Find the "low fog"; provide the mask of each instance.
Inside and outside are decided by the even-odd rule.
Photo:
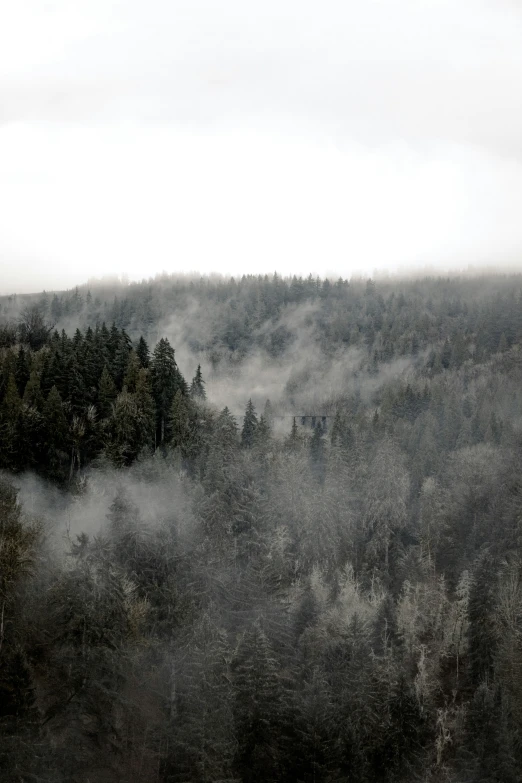
[[[522,275],[492,274],[336,279],[293,276],[161,276],[141,282],[101,280],[53,293],[0,297],[0,780],[54,783],[199,783],[272,781],[282,783],[433,783],[518,782],[522,765],[522,696],[517,675],[520,666],[522,467]]]
[[[277,320],[264,321],[252,334],[254,347],[243,357],[223,348],[207,351],[197,351],[197,347],[208,345],[218,317],[193,299],[180,314],[174,313],[159,324],[158,334],[166,335],[176,349],[176,357],[181,368],[188,374],[199,362],[208,381],[209,400],[221,409],[226,405],[238,416],[242,416],[246,403],[250,397],[261,412],[267,399],[273,404],[275,413],[282,416],[320,414],[330,414],[335,411],[335,404],[340,396],[358,393],[366,400],[387,380],[396,377],[407,377],[411,359],[403,358],[387,363],[372,374],[366,351],[353,347],[337,347],[329,350],[322,340],[317,325],[321,310],[320,304],[306,304],[286,307]]]
[[[266,0],[262,3],[200,0],[85,0],[17,3],[5,0],[0,34],[0,782],[17,783],[522,783],[522,105],[516,97],[522,77],[522,7],[511,0],[324,0]]]
[[[28,472],[16,478],[14,483],[19,491],[19,499],[27,513],[43,520],[54,545],[65,550],[78,534],[85,533],[93,537],[104,532],[111,505],[117,496],[123,496],[137,508],[144,526],[154,528],[174,517],[181,520],[180,526],[185,525],[190,533],[190,514],[186,489],[184,489],[181,471],[174,466],[152,461],[138,465],[132,470],[124,474],[108,465],[90,469],[83,476],[75,494],[71,494],[50,484],[34,473]]]

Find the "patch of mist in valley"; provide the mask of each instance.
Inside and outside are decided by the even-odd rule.
[[[68,548],[70,541],[83,532],[92,537],[104,532],[111,507],[116,498],[120,497],[136,508],[143,530],[152,529],[167,523],[175,525],[180,542],[190,543],[192,533],[192,500],[189,488],[186,484],[177,464],[158,456],[144,459],[121,471],[108,464],[88,468],[83,474],[74,492],[60,489],[44,479],[29,471],[15,476],[5,473],[5,477],[18,489],[18,499],[25,513],[43,522],[45,531],[57,548]]]
[[[220,299],[218,291],[212,300],[202,300],[194,294],[185,292],[167,305],[167,315],[152,323],[146,333],[151,351],[160,338],[166,337],[174,348],[177,364],[189,384],[200,363],[205,382],[209,403],[219,409],[227,406],[240,423],[248,400],[252,399],[258,413],[262,413],[267,399],[272,403],[274,432],[283,435],[290,430],[292,416],[315,415],[334,415],[339,403],[356,395],[364,404],[371,404],[374,396],[385,383],[400,378],[407,380],[410,372],[424,362],[428,352],[379,363],[377,369],[370,366],[366,347],[335,343],[329,347],[324,340],[324,309],[321,301],[284,304],[276,317],[267,318],[261,301],[248,315],[250,332],[246,341],[242,332],[246,318],[244,305]],[[80,313],[59,318],[54,327],[72,336],[77,328],[84,331],[88,325],[95,326],[84,302]],[[3,317],[15,322],[32,299],[24,296],[4,298],[2,306]],[[108,303],[112,296],[132,293],[133,286],[122,285],[110,288],[93,286],[92,293]],[[133,321],[127,329],[131,338],[136,341],[143,330]]]
[[[220,409],[227,406],[236,417],[242,416],[248,399],[252,399],[258,413],[262,412],[267,398],[271,402],[275,416],[287,417],[305,415],[333,414],[340,399],[358,395],[367,404],[382,385],[397,377],[407,378],[411,368],[424,362],[425,354],[420,354],[413,360],[411,356],[380,364],[376,372],[369,367],[367,351],[359,347],[346,345],[326,352],[321,342],[318,325],[321,315],[321,304],[286,305],[277,319],[266,320],[253,332],[252,343],[255,347],[243,354],[219,344],[209,349],[202,348],[211,342],[216,329],[217,313],[206,313],[200,304],[192,298],[183,312],[174,312],[158,326],[158,335],[167,337],[175,349],[177,363],[187,379],[191,377],[197,364],[201,364],[209,401]]]

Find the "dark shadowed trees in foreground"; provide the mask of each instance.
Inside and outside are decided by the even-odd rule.
[[[0,781],[166,783],[283,781],[303,783],[515,783],[522,779],[522,444],[519,412],[522,405],[522,300],[520,279],[347,283],[274,278],[137,285],[119,297],[72,292],[37,302],[39,314],[0,327],[0,747]],[[313,429],[303,425],[291,402],[311,376],[307,367],[286,387],[286,419],[278,419],[282,404],[266,404],[244,388],[244,412],[212,406],[212,383],[198,365],[190,386],[179,369],[173,345],[163,336],[148,345],[157,320],[189,298],[214,308],[214,332],[209,345],[194,337],[203,365],[219,367],[233,354],[238,365],[256,351],[275,361],[291,356],[297,334],[276,320],[303,307],[315,317],[314,338],[326,354],[351,345],[359,386],[322,388],[318,372],[313,393],[325,404]],[[64,536],[53,528],[54,519],[32,517],[19,501],[27,469],[53,485],[70,510],[70,528],[81,531],[80,519],[91,519],[90,530]],[[74,316],[80,325],[70,335],[45,324]]]

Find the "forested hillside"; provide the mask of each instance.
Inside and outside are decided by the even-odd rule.
[[[516,783],[522,779],[522,275],[448,279],[352,281],[249,276],[238,280],[163,278],[143,284],[86,286],[67,293],[0,298],[0,781],[177,783],[231,781]]]

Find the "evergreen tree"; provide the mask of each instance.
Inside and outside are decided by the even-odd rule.
[[[136,574],[139,567],[138,563],[139,559],[138,554],[140,543],[140,519],[137,507],[126,498],[123,489],[119,487],[109,509],[107,517],[109,538],[115,560],[121,567],[131,574]]]
[[[117,393],[115,384],[109,372],[107,365],[104,366],[98,386],[98,409],[101,417],[106,418],[111,414],[112,404],[116,398]]]
[[[174,397],[171,409],[170,427],[171,437],[171,443],[174,448],[179,448],[182,455],[185,458],[191,455],[193,442],[193,430],[191,412],[189,399],[181,394],[181,390],[179,388]]]
[[[84,381],[75,355],[74,354],[68,363],[67,374],[67,401],[70,403],[72,411],[78,415],[83,415],[87,406],[87,395]]]
[[[60,348],[53,345],[52,352],[49,361],[45,363],[41,380],[42,390],[46,396],[54,385],[65,399],[67,395],[67,375],[66,364]]]
[[[109,367],[113,376],[115,372],[115,361],[117,352],[121,342],[120,333],[114,321],[108,331],[108,335],[106,343],[109,356]]]
[[[283,713],[283,682],[278,675],[278,665],[267,638],[258,622],[243,634],[238,646],[232,665],[235,689],[234,716],[238,746],[234,765],[238,775],[246,783],[262,780],[279,780],[282,760],[281,756]]]
[[[255,436],[258,425],[258,421],[255,409],[251,399],[249,399],[246,407],[241,435],[241,443],[244,448],[250,448],[254,445]]]
[[[141,367],[139,358],[134,350],[130,354],[123,382],[124,386],[126,386],[129,392],[133,393],[135,392],[139,374]]]
[[[94,332],[92,344],[91,366],[90,370],[91,376],[97,387],[105,366],[109,367],[110,358],[108,348],[108,341],[109,335],[104,323],[100,328],[97,324]]]
[[[498,642],[498,636],[496,620],[496,591],[497,577],[495,560],[490,554],[486,553],[481,558],[476,568],[469,595],[468,610],[468,634],[470,673],[471,682],[477,687],[482,681],[490,681],[493,675],[495,658]]]
[[[195,399],[201,400],[205,400],[206,396],[205,385],[202,376],[201,370],[201,366],[198,364],[197,370],[190,387],[190,395]]]
[[[271,429],[264,415],[261,415],[254,435],[254,444],[263,451],[266,451],[270,444],[271,438]]]
[[[273,427],[274,420],[274,416],[273,407],[270,399],[266,399],[263,416],[269,428]]]
[[[234,417],[230,412],[227,406],[220,413],[215,422],[212,441],[212,445],[217,445],[221,450],[224,463],[228,465],[234,460],[238,444],[238,428]]]
[[[40,719],[35,696],[35,683],[24,647],[24,585],[32,573],[41,537],[41,529],[39,525],[26,519],[17,500],[17,492],[10,483],[0,478],[0,774],[3,780],[16,780],[20,775],[21,769],[29,769],[31,762],[27,757],[35,755]],[[23,749],[26,743],[32,746],[32,754],[26,754]]]
[[[45,428],[45,440],[47,456],[47,465],[50,475],[58,479],[63,479],[65,476],[65,463],[67,459],[67,455],[65,452],[68,447],[67,439],[68,431],[68,425],[63,406],[62,400],[59,391],[54,385],[49,393],[45,403],[43,413]]]
[[[516,783],[520,778],[513,752],[513,747],[510,742],[512,738],[503,716],[502,694],[500,688],[484,681],[479,685],[471,701],[466,718],[465,735],[465,749],[471,752],[470,756],[464,757],[462,765],[467,773],[473,775],[473,779],[506,783]]]
[[[147,344],[143,336],[141,336],[136,349],[136,353],[142,368],[147,369],[150,363],[150,352]]]
[[[41,388],[40,377],[37,371],[33,370],[31,373],[24,390],[23,399],[23,403],[34,408],[39,411],[42,411],[44,403],[44,399]]]
[[[292,425],[290,434],[286,441],[286,446],[289,451],[295,452],[300,448],[302,441],[299,431],[297,421],[297,417],[294,416],[292,420]]]
[[[30,370],[26,353],[22,345],[20,346],[16,362],[15,378],[18,391],[20,395],[23,395],[25,387],[30,376]]]
[[[139,371],[136,383],[135,400],[143,425],[143,447],[155,447],[155,423],[156,417],[155,408],[150,385],[148,371],[142,367]]]
[[[22,469],[26,458],[26,448],[22,409],[22,402],[19,396],[14,374],[10,373],[4,398],[0,406],[0,466],[15,471]]]
[[[144,423],[134,396],[124,388],[117,397],[108,421],[107,434],[107,453],[114,463],[119,466],[128,466],[135,460],[144,442]]]
[[[221,556],[228,551],[233,522],[232,505],[232,496],[229,475],[224,460],[224,450],[218,443],[211,446],[206,462],[203,484],[205,492],[197,506],[197,510],[208,546],[213,554],[217,553]]]
[[[112,373],[115,384],[118,389],[122,388],[127,370],[132,349],[132,343],[123,329],[119,335],[114,353],[114,357],[112,367],[113,371]]]
[[[82,334],[79,328],[77,328],[73,337],[72,341],[72,345],[74,352],[77,356],[81,353],[84,343],[84,339]]]
[[[213,783],[217,780],[231,779],[231,769],[236,743],[234,733],[229,665],[230,655],[225,631],[219,629],[206,612],[192,630],[189,648],[177,666],[174,682],[176,696],[172,703],[171,716],[173,747],[165,764],[165,772],[168,780],[196,780],[202,783]]]
[[[162,338],[154,349],[151,365],[151,378],[153,395],[156,407],[157,427],[157,444],[162,445],[168,436],[168,428],[170,411],[176,391],[180,390],[182,394],[186,393],[186,385],[179,371],[175,360],[174,351],[167,339]]]

